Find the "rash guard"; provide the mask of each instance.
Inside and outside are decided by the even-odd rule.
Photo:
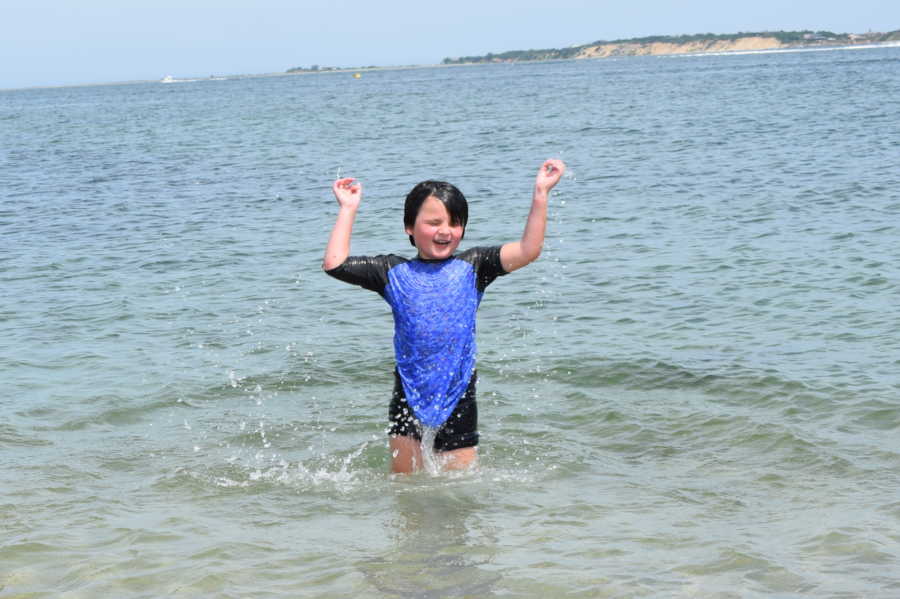
[[[428,427],[439,427],[445,422],[465,392],[474,373],[476,352],[475,331],[476,312],[486,288],[496,277],[506,274],[500,262],[500,246],[473,248],[444,260],[407,259],[396,255],[349,257],[343,264],[326,272],[335,278],[379,293],[391,307],[394,319],[394,346],[397,369],[407,401],[418,420]]]

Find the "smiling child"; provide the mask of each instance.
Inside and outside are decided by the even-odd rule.
[[[566,170],[563,161],[551,159],[544,162],[536,175],[531,208],[521,240],[497,246],[472,248],[456,254],[468,221],[468,206],[464,195],[450,183],[429,180],[417,184],[405,198],[404,228],[418,255],[411,260],[395,255],[349,257],[352,228],[362,196],[362,185],[353,178],[340,178],[331,186],[340,208],[325,251],[323,269],[333,277],[379,293],[391,306],[394,318],[395,384],[389,411],[392,472],[410,473],[423,467],[422,444],[424,426],[435,430],[433,451],[439,455],[443,469],[463,469],[476,465],[478,439],[475,393],[475,315],[485,289],[495,279],[535,261],[543,247],[549,193]]]

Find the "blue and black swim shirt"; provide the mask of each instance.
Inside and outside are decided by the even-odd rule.
[[[473,248],[444,260],[407,259],[396,255],[383,255],[367,257],[349,257],[343,264],[326,272],[335,278],[379,293],[392,308],[395,326],[394,343],[397,368],[407,401],[419,421],[430,427],[439,427],[445,422],[464,393],[475,370],[476,343],[475,338],[476,312],[486,287],[497,277],[506,274],[500,262],[500,246]]]

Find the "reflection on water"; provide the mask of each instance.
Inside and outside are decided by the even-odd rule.
[[[497,552],[497,538],[492,528],[480,514],[488,507],[473,496],[475,489],[461,480],[424,480],[418,475],[409,480],[398,481],[394,489],[394,514],[385,521],[386,535],[392,539],[391,547],[383,554],[359,563],[358,567],[369,583],[387,596],[424,597],[468,596],[475,597],[490,596],[501,575],[491,567]]]

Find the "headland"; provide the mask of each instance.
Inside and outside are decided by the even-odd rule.
[[[804,30],[794,31],[743,32],[732,34],[700,34],[673,36],[655,36],[596,42],[562,48],[515,50],[476,56],[467,56],[443,59],[443,65],[516,62],[654,55],[665,55],[761,51],[786,49],[873,45],[900,43],[900,29],[888,32],[871,32],[860,34]]]

